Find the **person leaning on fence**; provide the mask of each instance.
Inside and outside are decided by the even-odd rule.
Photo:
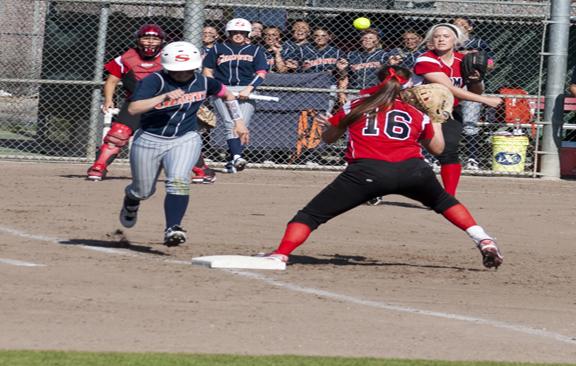
[[[265,27],[263,23],[261,21],[257,20],[252,20],[254,21],[251,21],[252,30],[247,41],[247,45],[251,43],[257,45],[262,45],[263,43],[263,31]]]
[[[339,89],[361,89],[378,84],[378,72],[382,66],[386,64],[386,52],[380,48],[380,38],[378,32],[373,29],[368,29],[362,32],[360,39],[360,49],[355,51],[350,51],[347,55],[344,63],[345,67],[345,75],[339,85]]]
[[[212,77],[226,85],[231,91],[237,94],[245,124],[247,128],[255,111],[255,101],[248,99],[258,86],[262,84],[268,71],[268,67],[263,47],[245,43],[251,31],[251,25],[248,20],[241,18],[235,18],[228,22],[225,29],[227,40],[223,43],[216,44],[208,53],[204,59],[203,74],[208,77]],[[245,169],[247,162],[242,156],[243,148],[242,142],[234,132],[234,123],[223,101],[218,98],[213,100],[213,105],[224,121],[229,155],[228,161],[222,172],[227,173],[235,173]]]
[[[498,97],[481,96],[484,88],[482,82],[471,82],[466,88],[461,73],[460,66],[464,55],[454,50],[465,41],[465,36],[458,26],[447,23],[442,23],[432,26],[421,43],[433,48],[417,58],[414,68],[414,73],[419,76],[416,82],[433,83],[438,83],[448,87],[455,97],[455,106],[453,117],[442,125],[446,146],[442,154],[438,158],[441,165],[440,172],[445,190],[455,196],[462,169],[459,157],[459,146],[463,128],[461,107],[458,106],[461,99],[482,103],[494,108],[502,103],[502,99]]]
[[[296,20],[291,27],[291,39],[284,41],[283,46],[286,55],[285,59],[288,72],[294,72],[298,70],[300,59],[300,48],[304,45],[309,43],[310,31],[310,27],[309,23],[303,20]]]
[[[134,92],[137,82],[152,73],[161,70],[160,54],[166,35],[160,26],[153,24],[143,24],[135,34],[136,43],[134,47],[104,65],[108,75],[104,85],[104,101],[102,107],[103,113],[110,113],[115,106],[114,95],[120,81],[122,81],[122,86],[129,96]],[[98,151],[96,159],[92,166],[87,170],[87,179],[94,181],[100,181],[106,177],[108,167],[118,155],[123,147],[127,145],[132,134],[139,128],[140,118],[129,114],[127,110],[129,103],[124,103],[118,115],[113,118],[112,125],[110,129],[104,137],[103,142]]]
[[[164,202],[165,226],[163,243],[167,246],[176,246],[186,241],[186,232],[181,225],[189,203],[190,183],[190,171],[201,153],[202,141],[198,133],[197,113],[207,96],[213,96],[223,99],[233,118],[235,131],[244,142],[249,138],[248,131],[244,125],[237,101],[233,95],[222,83],[199,74],[202,64],[201,52],[189,42],[175,42],[169,44],[162,50],[161,59],[163,71],[154,73],[143,79],[138,85],[131,99],[128,109],[130,114],[141,115],[141,127],[135,135],[130,155],[132,181],[125,189],[125,194],[119,218],[124,227],[130,228],[136,225],[140,202],[149,198],[155,193],[157,181],[161,171],[164,171],[166,192]]]
[[[269,68],[271,72],[276,72],[283,73],[288,71],[286,64],[285,58],[287,54],[283,47],[281,37],[281,32],[279,28],[274,26],[270,26],[263,30],[263,46],[265,50],[265,54]]]
[[[465,169],[470,170],[480,170],[480,160],[478,156],[478,146],[480,143],[480,129],[478,125],[481,117],[482,107],[481,103],[469,101],[462,101],[463,126],[464,144],[465,148],[464,153],[466,157]],[[488,59],[488,64],[487,69],[491,71],[494,67],[494,53],[487,42],[473,35],[474,23],[468,17],[456,17],[452,23],[460,28],[468,39],[458,48],[458,52],[465,54],[473,52],[483,51],[487,53]]]
[[[387,63],[390,65],[395,65],[407,68],[412,69],[416,61],[417,57],[424,53],[427,50],[421,46],[422,38],[415,30],[407,30],[402,35],[402,47],[392,49],[387,55]]]
[[[379,74],[382,83],[372,89],[368,97],[349,102],[329,119],[323,118],[325,129],[322,135],[324,142],[333,143],[347,132],[349,140],[345,156],[348,163],[346,169],[318,194],[290,220],[279,245],[272,253],[261,255],[271,260],[287,262],[291,253],[306,241],[310,234],[321,225],[375,197],[392,194],[399,194],[418,201],[442,215],[455,226],[467,233],[481,253],[484,267],[496,268],[502,264],[503,259],[494,241],[475,220],[466,208],[442,188],[433,171],[423,160],[420,143],[430,151],[439,155],[445,147],[440,123],[432,123],[429,117],[411,105],[402,101],[399,96],[403,87],[409,85],[410,71],[403,68],[386,66]]]
[[[220,40],[220,35],[216,27],[210,26],[203,26],[202,37],[202,50],[203,58],[207,54],[210,49]]]

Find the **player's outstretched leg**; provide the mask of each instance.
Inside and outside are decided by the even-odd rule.
[[[107,168],[113,161],[119,153],[123,146],[127,145],[133,132],[131,128],[121,123],[114,123],[105,137],[103,143],[98,152],[97,157],[93,165],[87,171],[87,180],[98,181],[104,179],[107,173]]]
[[[480,251],[483,259],[483,265],[487,268],[498,268],[503,262],[503,258],[496,244],[495,240],[486,233],[482,227],[478,225],[467,209],[462,204],[458,203],[442,212],[442,215],[452,223],[466,232],[474,242],[476,246]]]

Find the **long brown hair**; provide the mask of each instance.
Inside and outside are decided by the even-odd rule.
[[[365,98],[359,105],[352,109],[350,113],[343,118],[338,127],[346,128],[356,121],[360,120],[364,114],[368,114],[375,113],[377,109],[382,110],[390,108],[394,101],[399,95],[402,85],[401,81],[407,82],[411,78],[411,73],[408,69],[397,66],[383,66],[378,72],[378,79],[382,82],[374,87],[364,90],[371,90],[370,96]]]

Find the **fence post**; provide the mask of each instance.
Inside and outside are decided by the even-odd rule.
[[[202,32],[204,21],[204,14],[205,0],[186,0],[184,11],[184,40],[189,42],[201,49],[202,47]]]
[[[563,120],[564,108],[564,95],[567,65],[568,45],[570,21],[569,20],[571,0],[551,0],[549,36],[548,38],[549,46],[547,69],[547,75],[545,97],[544,121],[552,123],[546,124],[543,129],[542,145],[543,155],[541,161],[541,172],[544,177],[555,178],[560,178],[560,165],[559,152],[560,138]]]
[[[86,154],[87,159],[90,160],[94,158],[96,151],[96,147],[102,136],[97,136],[100,113],[101,93],[101,83],[104,71],[103,71],[107,32],[110,9],[110,3],[106,0],[106,3],[103,3],[100,12],[97,43],[96,49],[94,71],[94,76],[93,80],[96,84],[92,92],[92,96],[90,112],[90,118]]]

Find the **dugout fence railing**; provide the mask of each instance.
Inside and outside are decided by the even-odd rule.
[[[155,22],[167,31],[168,41],[187,39],[200,45],[202,25],[216,26],[223,38],[223,25],[234,16],[262,22],[265,27],[278,27],[285,42],[291,38],[291,26],[298,20],[306,20],[312,33],[319,26],[330,33],[332,45],[341,50],[343,57],[349,58],[362,49],[360,41],[361,33],[352,26],[352,20],[360,15],[369,18],[380,41],[384,63],[399,55],[407,66],[410,58],[408,34],[422,37],[429,27],[440,22],[452,22],[463,15],[473,27],[471,35],[484,41],[490,47],[496,66],[486,77],[486,93],[497,96],[502,88],[520,88],[528,94],[505,97],[540,99],[546,75],[545,50],[549,3],[541,1],[342,1],[336,0],[246,1],[241,3],[232,1],[166,0],[135,1],[131,0],[5,0],[0,3],[0,39],[4,47],[0,57],[0,159],[88,162],[92,160],[101,139],[103,117],[99,110],[104,77],[102,65],[134,45],[133,33],[142,23]],[[322,88],[289,85],[261,86],[260,93],[286,94],[281,100],[284,110],[274,110],[273,121],[261,127],[246,152],[251,166],[286,169],[342,169],[345,140],[330,146],[303,143],[303,135],[312,142],[311,131],[302,128],[299,109],[306,110],[305,106],[293,104],[293,95],[304,92],[314,106],[325,99],[331,108],[344,97],[352,98],[359,90],[350,84],[346,90],[337,89],[335,85]],[[494,147],[491,140],[494,134],[512,132],[515,124],[505,120],[503,112],[484,107],[471,132],[462,141],[461,152],[465,174],[539,176],[538,159],[543,122],[542,110],[533,109],[530,120],[521,121],[523,130],[530,137],[522,171],[495,171],[493,164]],[[225,162],[225,145],[217,127],[206,146],[205,153],[215,166]],[[576,140],[573,112],[567,112],[561,139]],[[576,62],[575,51],[569,53],[567,83]],[[476,166],[466,164],[470,157],[476,161]],[[123,151],[120,161],[126,162],[127,153]],[[117,93],[118,104],[123,99],[122,93]],[[263,114],[269,108],[263,104]]]

